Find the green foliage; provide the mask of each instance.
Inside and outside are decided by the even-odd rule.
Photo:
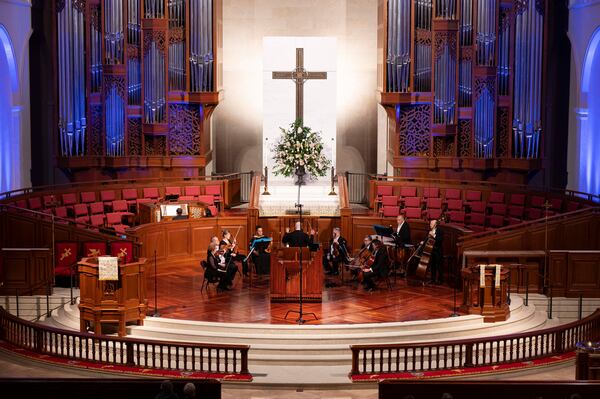
[[[331,165],[331,161],[323,153],[323,141],[320,132],[315,132],[309,127],[303,125],[301,120],[296,120],[287,130],[280,127],[282,134],[280,138],[273,148],[275,154],[274,158],[275,162],[275,166],[273,172],[277,175],[281,175],[287,177],[293,176],[298,166],[303,166],[308,174],[313,177],[322,177],[326,174]]]

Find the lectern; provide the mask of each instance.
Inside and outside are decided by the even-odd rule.
[[[484,318],[484,322],[493,322],[504,321],[509,317],[510,311],[507,301],[508,287],[508,280],[509,270],[501,265],[491,264],[477,265],[463,268],[461,272],[463,280],[463,303],[461,309],[464,312],[471,314],[481,314]]]
[[[299,248],[284,248],[279,251],[272,251],[271,256],[271,274],[270,279],[271,287],[270,294],[271,302],[298,302],[300,298],[300,274],[299,261],[297,256]],[[322,253],[320,249],[317,252],[311,251],[307,248],[302,248],[302,266],[303,270],[302,289],[303,302],[322,302],[323,280]]]
[[[93,258],[83,258],[78,264],[78,269],[80,280],[80,330],[85,333],[91,325],[95,334],[102,334],[102,324],[118,324],[118,336],[124,336],[126,323],[133,322],[141,326],[146,315],[147,303],[145,272],[146,258],[141,258],[134,262],[126,264],[119,259],[115,276],[117,280],[102,280],[97,256]]]

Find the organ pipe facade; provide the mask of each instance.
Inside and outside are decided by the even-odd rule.
[[[222,0],[54,0],[56,13],[57,35],[58,85],[57,89],[59,158],[61,166],[72,168],[92,166],[140,167],[157,165],[172,168],[174,164],[195,170],[191,174],[201,174],[210,152],[210,119],[212,111],[218,103],[221,88],[218,73],[221,45]],[[90,156],[96,157],[93,162],[85,163]],[[159,157],[160,161],[151,161],[149,157]]]
[[[388,113],[390,140],[389,163],[401,174],[412,168],[437,168],[487,170],[501,167],[524,171],[536,166],[543,155],[540,150],[544,135],[542,120],[542,80],[544,69],[545,11],[548,0],[380,0],[378,42],[382,57],[379,61],[379,80],[380,102]]]

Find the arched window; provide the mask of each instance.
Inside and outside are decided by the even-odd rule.
[[[600,45],[600,27],[594,33],[587,49],[584,61],[581,86],[581,103],[585,107],[578,110],[580,122],[579,141],[579,157],[580,161],[579,168],[579,190],[595,194],[600,193],[600,167],[598,163],[598,158],[600,154]]]
[[[16,62],[13,47],[8,32],[3,25],[0,24],[0,192],[4,192],[16,188],[20,183],[20,168],[19,164],[20,144],[20,136],[18,118],[13,117],[13,112],[15,112],[15,105],[13,99],[18,95],[19,89],[19,82]],[[16,110],[20,109],[16,106]]]

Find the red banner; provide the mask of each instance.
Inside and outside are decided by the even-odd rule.
[[[78,246],[76,242],[57,242],[55,248],[55,274],[58,275],[70,276],[71,271],[71,267],[77,263],[78,257],[77,248]]]
[[[107,246],[106,242],[83,242],[83,257],[96,257],[100,256],[107,255]]]
[[[111,252],[110,251],[111,256],[115,256],[119,258],[121,262],[130,263],[133,261],[133,246],[132,242],[128,241],[114,241],[116,242],[111,242],[110,246]]]

